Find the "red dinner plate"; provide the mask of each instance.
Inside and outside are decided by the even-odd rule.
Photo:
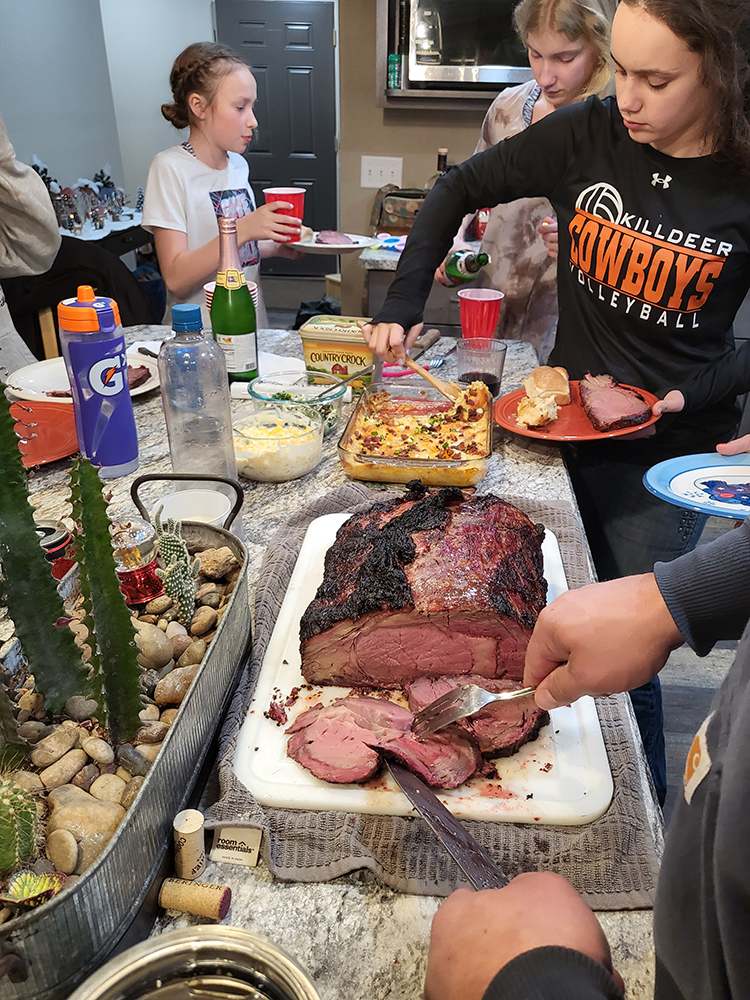
[[[519,426],[516,421],[516,413],[519,401],[527,394],[523,388],[514,391],[498,399],[494,406],[493,414],[496,422],[504,428],[514,433],[531,438],[552,441],[587,441],[624,436],[653,424],[660,418],[653,415],[646,421],[640,424],[607,432],[600,432],[594,429],[581,405],[578,381],[571,380],[569,384],[571,393],[571,402],[559,408],[558,418],[541,428],[530,428]],[[658,401],[658,397],[642,388],[627,386],[639,392],[650,406]]]
[[[15,401],[10,408],[11,415],[16,422],[15,430],[21,439],[19,446],[22,453],[24,466],[29,467],[48,463],[71,455],[79,450],[73,407],[69,404],[50,401]]]

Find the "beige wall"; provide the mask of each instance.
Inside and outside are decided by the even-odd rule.
[[[340,198],[342,231],[366,234],[376,191],[360,188],[360,157],[364,155],[403,156],[403,186],[420,188],[436,170],[437,148],[443,146],[449,149],[448,163],[460,162],[472,153],[478,137],[483,116],[480,111],[461,111],[380,109],[375,106],[375,66],[376,0],[345,0],[339,5],[340,115]],[[342,256],[342,313],[362,315],[365,278],[365,272],[357,254]]]

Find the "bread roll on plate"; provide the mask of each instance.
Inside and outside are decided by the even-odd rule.
[[[534,369],[524,383],[527,395],[532,400],[543,394],[552,394],[557,405],[561,406],[570,403],[570,391],[567,370],[562,367],[541,366]]]

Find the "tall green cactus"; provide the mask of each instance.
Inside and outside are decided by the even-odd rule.
[[[0,591],[4,593],[16,631],[35,677],[37,689],[44,692],[47,708],[58,713],[70,696],[90,692],[80,652],[69,629],[53,624],[63,615],[63,605],[37,536],[31,507],[28,502],[27,479],[12,416],[3,397],[0,410],[0,559],[4,579],[0,581]]]
[[[92,652],[89,660],[97,697],[111,741],[116,743],[133,738],[140,725],[139,712],[142,707],[138,698],[140,672],[136,657],[135,630],[117,580],[106,505],[98,472],[87,459],[74,459],[71,475],[71,497],[74,519],[80,527],[76,540],[76,558],[79,568],[85,615],[84,623],[90,631],[86,642]]]
[[[3,778],[0,781],[0,874],[7,874],[33,853],[38,828],[38,817],[35,800],[32,794],[11,780]]]

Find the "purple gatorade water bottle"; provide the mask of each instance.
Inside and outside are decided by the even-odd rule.
[[[138,444],[128,378],[125,346],[117,303],[112,298],[96,297],[91,286],[78,286],[78,297],[64,300],[58,306],[60,339],[72,393],[77,434],[81,453],[98,467],[101,478],[113,478],[133,472],[138,466]]]

